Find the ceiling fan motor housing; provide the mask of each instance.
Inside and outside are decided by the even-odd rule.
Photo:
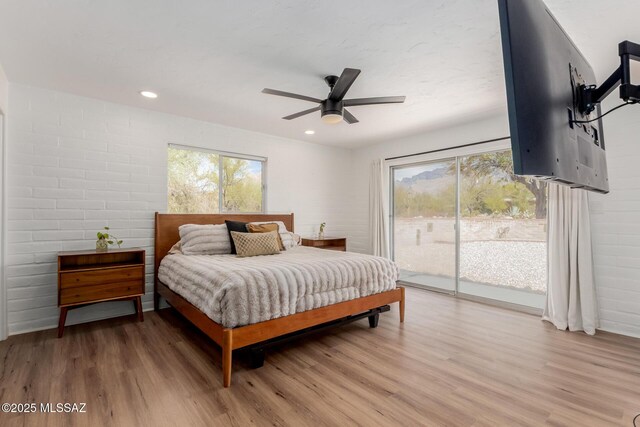
[[[330,115],[338,115],[343,116],[343,101],[334,101],[330,99],[327,99],[321,102],[321,116]]]

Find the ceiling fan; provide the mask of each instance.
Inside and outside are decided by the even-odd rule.
[[[317,111],[321,111],[321,117],[324,123],[335,124],[343,120],[350,124],[358,123],[358,120],[344,107],[380,104],[403,103],[406,96],[373,97],[369,98],[348,99],[344,99],[346,94],[362,70],[349,68],[345,68],[340,77],[333,75],[326,76],[324,80],[330,88],[330,92],[327,98],[323,100],[307,96],[266,88],[262,90],[262,93],[298,99],[315,103],[320,105],[282,118],[286,120],[291,120]]]

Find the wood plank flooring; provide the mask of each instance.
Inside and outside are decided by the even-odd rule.
[[[263,368],[250,370],[248,354],[235,354],[232,388],[222,389],[220,349],[170,309],[157,313],[146,313],[144,324],[129,317],[67,327],[63,339],[57,339],[55,330],[13,336],[0,344],[0,402],[87,402],[85,414],[0,414],[0,426],[76,425],[81,426],[117,425],[121,426],[208,425],[345,426],[349,425],[414,426],[422,425],[483,426],[505,425],[632,426],[632,418],[640,412],[640,340],[601,332],[595,337],[560,331],[532,316],[424,291],[407,288],[407,322],[399,324],[397,307],[382,315],[378,329],[369,329],[365,320],[270,350]]]

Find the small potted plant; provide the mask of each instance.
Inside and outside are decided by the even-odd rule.
[[[96,251],[103,252],[108,250],[109,246],[116,244],[120,248],[123,241],[118,239],[117,237],[112,234],[108,233],[109,227],[105,226],[104,229],[107,232],[97,232]]]
[[[320,224],[319,234],[318,235],[318,239],[320,240],[324,239],[324,229],[326,225],[326,223],[324,222]]]

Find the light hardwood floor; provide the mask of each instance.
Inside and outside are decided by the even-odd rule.
[[[397,308],[381,316],[379,328],[370,330],[366,320],[270,350],[263,368],[250,370],[248,356],[240,353],[234,359],[233,387],[223,390],[220,373],[221,355],[218,348],[170,309],[158,313],[146,313],[144,324],[131,317],[67,327],[63,339],[57,339],[55,330],[13,336],[0,344],[0,402],[87,402],[87,414],[1,414],[0,426],[64,425],[293,425],[383,425],[413,426],[418,425],[492,426],[499,425],[613,425],[632,426],[632,418],[640,412],[640,340],[604,333],[591,338],[583,334],[558,331],[536,317],[419,290],[407,288],[407,322],[399,324]]]

